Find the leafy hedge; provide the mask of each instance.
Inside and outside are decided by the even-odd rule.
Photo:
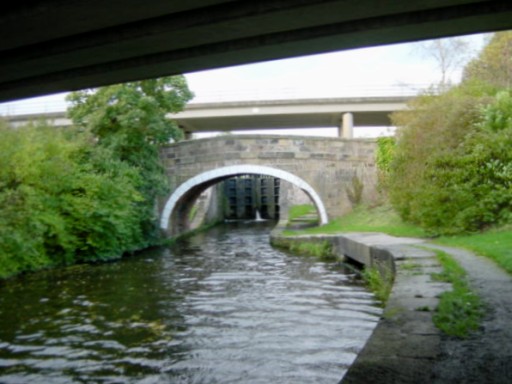
[[[23,271],[37,269],[48,266],[107,259],[120,256],[123,252],[137,248],[142,241],[142,237],[135,208],[142,195],[136,189],[140,176],[135,169],[120,161],[105,148],[91,145],[91,138],[86,135],[60,131],[52,127],[37,126],[15,130],[0,127],[0,239],[0,277],[5,277]]]
[[[118,258],[123,254],[155,243],[159,236],[155,207],[156,199],[167,190],[167,178],[159,157],[159,146],[184,135],[175,123],[166,114],[180,111],[193,96],[183,76],[171,76],[161,78],[114,85],[93,90],[87,90],[71,93],[68,98],[72,105],[68,112],[76,128],[62,131],[54,127],[36,126],[19,129],[0,128],[0,237],[0,278],[24,271],[50,266]]]
[[[512,218],[512,136],[512,95],[506,90],[493,96],[469,94],[460,89],[434,98],[424,98],[420,107],[415,110],[414,122],[410,123],[410,116],[396,116],[397,120],[409,120],[400,134],[390,176],[389,193],[392,202],[404,219],[418,224],[434,234],[447,234],[481,230],[488,226],[510,222]]]
[[[496,34],[480,55],[468,65],[462,84],[440,95],[424,95],[413,100],[408,110],[395,113],[393,117],[395,125],[399,127],[396,144],[385,183],[391,202],[403,219],[418,224],[433,234],[451,234],[481,230],[491,226],[512,222],[512,94],[509,86],[512,82],[512,63],[511,59],[512,32],[503,32]],[[502,68],[501,73],[495,73],[492,68]]]

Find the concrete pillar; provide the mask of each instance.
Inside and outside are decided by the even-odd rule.
[[[339,137],[348,139],[353,138],[353,114],[348,112],[349,113],[344,113],[342,116],[342,120],[341,125],[338,130],[338,135]]]

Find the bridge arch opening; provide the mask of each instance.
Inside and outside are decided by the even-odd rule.
[[[231,177],[242,175],[263,175],[281,179],[290,183],[296,186],[308,195],[315,206],[320,220],[320,224],[328,224],[328,215],[324,204],[317,192],[305,181],[299,177],[289,172],[276,168],[266,166],[254,165],[235,165],[215,169],[201,173],[193,177],[182,184],[174,191],[167,201],[162,212],[160,223],[160,228],[167,232],[180,233],[180,218],[186,217],[186,214],[193,203],[202,192],[211,186]]]

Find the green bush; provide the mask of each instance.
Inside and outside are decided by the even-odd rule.
[[[68,114],[76,126],[92,134],[100,147],[104,147],[118,159],[132,167],[136,168],[141,176],[136,187],[143,198],[136,204],[140,225],[147,244],[156,243],[160,234],[155,213],[155,201],[168,192],[168,179],[160,159],[159,146],[182,139],[183,133],[174,120],[168,118],[168,114],[180,112],[193,95],[188,88],[185,77],[180,75],[112,85],[93,90],[84,90],[71,93],[67,98],[71,103]]]
[[[394,124],[399,128],[396,145],[385,185],[392,204],[404,220],[420,225],[432,234],[451,234],[481,230],[490,226],[508,223],[512,221],[512,123],[512,98],[509,86],[512,82],[512,67],[510,63],[510,48],[512,44],[512,32],[496,34],[480,55],[467,66],[465,73],[465,79],[462,84],[440,95],[424,95],[412,101],[409,109],[393,115]],[[499,74],[490,68],[503,68]]]
[[[182,133],[177,124],[168,118],[166,114],[180,111],[192,96],[182,75],[122,84],[71,93],[68,98],[72,105],[68,112],[77,128],[63,131],[54,127],[36,126],[16,130],[0,127],[0,255],[0,278],[24,271],[37,269],[48,266],[109,259],[120,257],[123,253],[143,248],[156,242],[160,233],[157,227],[155,201],[167,190],[167,179],[159,157],[159,146],[180,138]]]
[[[435,234],[446,234],[480,230],[491,225],[509,222],[512,218],[512,151],[511,96],[509,92],[501,92],[494,97],[463,94],[459,90],[453,94],[448,94],[437,97],[435,101],[426,105],[417,114],[422,116],[440,113],[436,110],[442,102],[449,110],[445,110],[441,121],[434,127],[416,121],[401,132],[390,178],[389,193],[392,203],[404,218],[420,225]]]
[[[101,260],[118,257],[125,251],[136,249],[142,240],[134,204],[142,198],[135,187],[140,177],[136,170],[117,160],[107,149],[92,145],[89,137],[60,131],[55,128],[39,126],[15,130],[0,128],[0,241],[0,278],[24,271],[38,269],[46,266],[67,264],[84,261]]]

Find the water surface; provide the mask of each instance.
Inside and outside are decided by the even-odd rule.
[[[362,347],[372,331],[381,312],[374,300],[352,273],[339,264],[327,264],[314,259],[287,254],[270,247],[268,237],[269,227],[264,223],[233,223],[196,236],[169,249],[150,250],[114,263],[79,266],[34,274],[0,284],[0,383],[314,383],[337,383]]]

